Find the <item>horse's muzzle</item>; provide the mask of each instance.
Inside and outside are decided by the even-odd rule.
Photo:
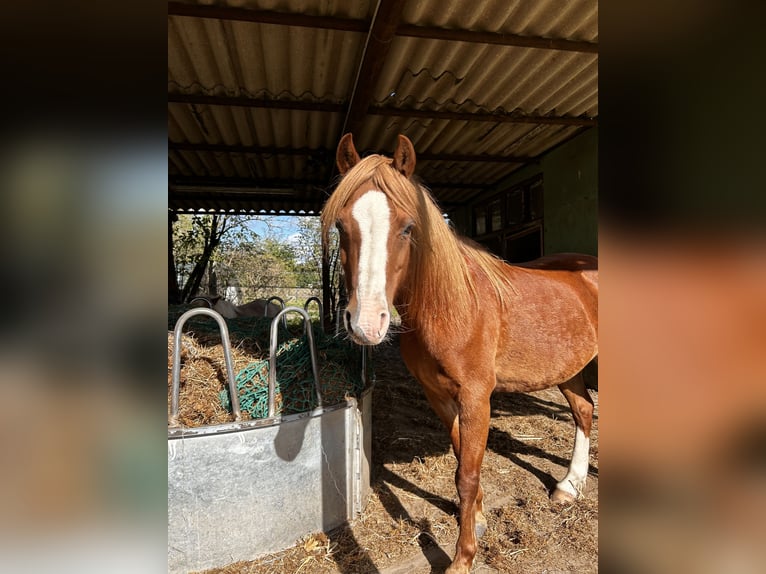
[[[345,325],[348,332],[356,343],[363,345],[376,345],[382,342],[386,338],[390,322],[390,314],[386,305],[378,302],[373,304],[349,305],[345,312],[344,317]]]

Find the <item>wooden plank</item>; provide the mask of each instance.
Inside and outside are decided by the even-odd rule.
[[[380,0],[377,7],[367,38],[362,58],[358,68],[352,93],[342,130],[337,139],[345,133],[353,133],[357,131],[372,101],[373,93],[378,81],[379,75],[391,46],[391,42],[399,25],[406,0]]]

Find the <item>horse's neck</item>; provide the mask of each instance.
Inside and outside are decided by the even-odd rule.
[[[512,301],[511,294],[516,293],[509,277],[499,278],[491,276],[495,266],[501,264],[482,249],[476,249],[472,241],[459,239],[461,247],[456,251],[434,252],[428,260],[428,266],[420,276],[412,272],[411,268],[399,293],[395,305],[400,314],[404,311],[411,327],[428,332],[453,334],[473,324],[473,317],[485,307],[492,309],[509,305]],[[462,259],[466,266],[462,269],[453,264],[457,256]],[[448,265],[452,265],[453,274],[443,272]]]

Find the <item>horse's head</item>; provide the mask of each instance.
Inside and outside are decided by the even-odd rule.
[[[380,156],[371,156],[361,160],[354,146],[351,134],[346,134],[339,143],[336,158],[340,173],[344,177],[322,212],[323,231],[326,235],[333,224],[339,232],[340,254],[349,300],[344,316],[346,329],[358,344],[376,345],[386,337],[390,322],[390,311],[409,265],[415,215],[393,196],[395,189],[413,185],[409,180],[415,168],[415,153],[411,141],[400,134],[393,160]]]

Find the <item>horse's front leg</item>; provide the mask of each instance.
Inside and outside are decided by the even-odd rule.
[[[481,396],[461,396],[458,400],[460,414],[459,419],[460,448],[457,454],[458,466],[456,473],[456,483],[459,500],[460,524],[455,556],[451,565],[447,570],[446,574],[469,574],[477,549],[477,534],[481,535],[486,529],[486,520],[483,514],[483,494],[480,484],[480,472],[487,441],[490,416],[489,395],[482,392]]]
[[[432,407],[448,431],[456,460],[460,461],[460,432],[458,403],[450,393],[442,387],[431,387],[423,385],[425,393]],[[483,491],[481,485],[479,484],[475,507],[475,531],[478,539],[486,532],[487,524],[483,511]],[[455,475],[456,487],[458,483],[458,472]]]

